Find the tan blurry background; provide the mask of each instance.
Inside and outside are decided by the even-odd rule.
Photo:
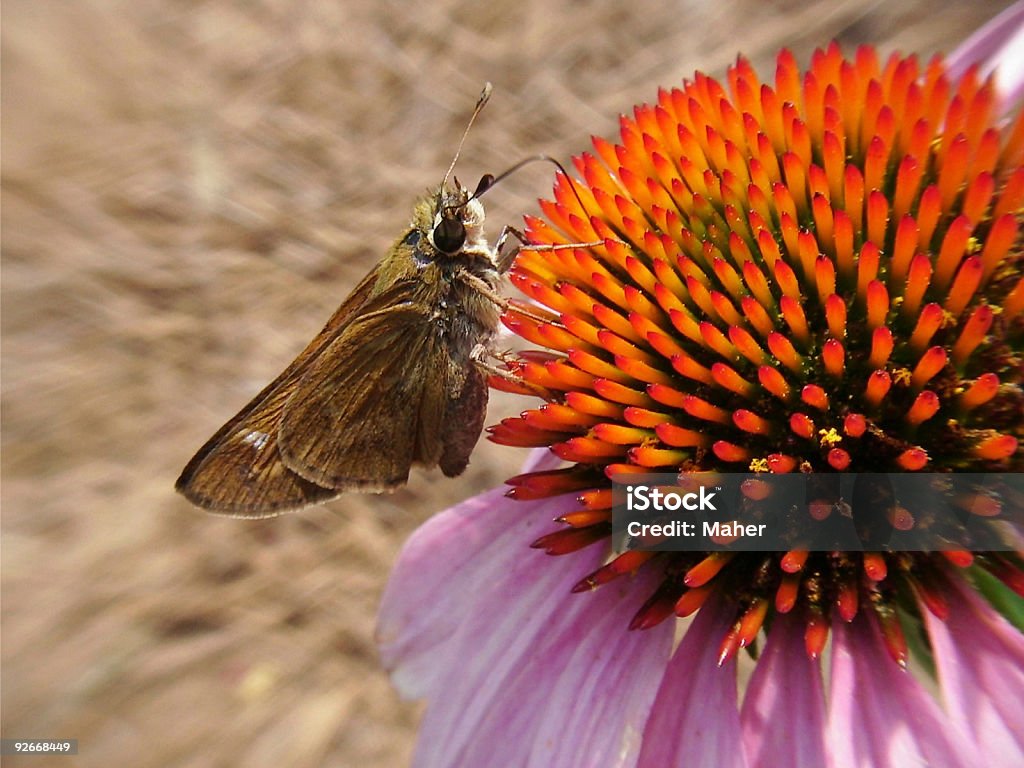
[[[171,491],[176,474],[195,449],[295,355],[406,224],[414,197],[439,182],[483,81],[494,82],[494,97],[469,139],[459,170],[465,184],[538,151],[564,158],[587,147],[589,134],[615,136],[617,115],[699,68],[718,76],[741,50],[767,75],[776,47],[787,43],[804,63],[813,47],[831,39],[925,52],[948,49],[1007,2],[742,0],[555,3],[550,0],[406,3],[395,0],[134,0],[5,0],[2,12],[2,732],[4,737],[78,738],[78,758],[5,759],[4,765],[159,766],[399,766],[410,757],[419,707],[398,700],[377,660],[372,637],[376,605],[399,546],[425,517],[516,472],[523,452],[481,443],[466,474],[455,481],[416,471],[407,489],[388,497],[352,496],[300,514],[257,523],[216,518],[197,512]],[[551,170],[534,166],[487,195],[491,232],[519,220],[550,187]],[[495,395],[489,421],[519,412],[523,401]]]

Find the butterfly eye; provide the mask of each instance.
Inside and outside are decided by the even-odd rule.
[[[453,218],[442,218],[433,230],[432,239],[436,248],[445,254],[453,254],[459,251],[465,243],[466,236],[465,227],[461,220]]]

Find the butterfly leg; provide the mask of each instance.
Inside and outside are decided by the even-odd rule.
[[[511,268],[518,254],[524,250],[546,252],[584,248],[599,247],[605,245],[605,240],[557,244],[537,243],[531,243],[525,233],[510,225],[506,225],[502,230],[495,244],[496,263],[499,273],[504,274]],[[506,253],[502,250],[511,236],[518,241],[517,245]]]
[[[495,262],[499,274],[505,274],[512,266],[521,248],[526,242],[522,234],[513,227],[506,225],[499,234],[494,246]],[[505,252],[505,248],[510,237],[514,237],[519,240],[519,244]]]
[[[500,367],[491,362],[491,358],[507,363],[507,358],[491,350],[485,344],[477,344],[471,352],[470,359],[483,372],[510,382],[519,386],[529,386],[526,381],[507,368]]]
[[[472,286],[476,291],[489,300],[503,312],[511,312],[521,315],[541,324],[559,324],[557,316],[540,312],[521,305],[514,305],[506,298],[497,293],[485,280],[467,271],[463,271],[459,277],[462,281]]]
[[[470,357],[475,366],[486,374],[501,379],[544,399],[550,401],[555,399],[553,394],[550,390],[527,381],[508,367],[501,367],[491,362],[492,359],[507,364],[515,364],[518,360],[513,352],[504,353],[496,352],[483,344],[478,344],[471,353]]]

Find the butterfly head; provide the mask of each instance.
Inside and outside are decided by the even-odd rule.
[[[485,176],[474,192],[462,186],[456,178],[454,186],[441,187],[433,198],[432,219],[428,233],[429,241],[439,253],[451,256],[462,252],[466,247],[484,244],[483,229],[485,214],[483,206],[478,197],[489,183],[490,176]]]

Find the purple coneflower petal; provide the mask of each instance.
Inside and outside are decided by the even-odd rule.
[[[745,695],[741,718],[745,750],[753,768],[772,768],[781,764],[791,768],[818,768],[826,764],[824,739],[825,707],[823,685],[819,661],[808,658],[805,649],[803,624],[788,615],[780,615],[773,624],[764,652],[760,658]]]
[[[465,592],[451,586],[477,579],[488,579],[477,583],[487,584],[504,575],[502,556],[522,546],[524,537],[528,540],[532,531],[546,523],[550,516],[517,516],[511,520],[488,514],[504,497],[500,488],[473,498],[433,518],[415,532],[402,551],[383,598],[377,633],[382,660],[393,672],[394,683],[408,697],[428,696],[438,689],[439,677],[449,666],[439,662],[439,656],[447,657],[453,645],[453,639],[478,607],[467,601]],[[487,612],[505,608],[495,599]],[[537,579],[529,578],[526,583],[533,584]]]
[[[463,579],[480,578],[479,569],[494,561],[500,574],[502,557],[510,557],[534,537],[537,526],[546,526],[553,517],[539,511],[535,517],[519,516],[518,506],[513,517],[487,513],[504,500],[505,488],[497,488],[470,499],[432,518],[417,530],[403,548],[384,594],[376,634],[382,660],[386,667],[394,670],[394,683],[409,698],[425,696],[436,689],[436,677],[444,668],[433,654],[434,648],[448,648],[453,635],[476,608],[461,591],[448,588]],[[525,467],[525,471],[541,471],[556,463],[548,450],[534,451]]]
[[[672,630],[657,631],[650,635],[615,630],[638,606],[641,596],[624,584],[591,606],[586,598],[570,602],[542,621],[520,655],[508,661],[508,673],[495,687],[495,696],[476,714],[473,738],[456,762],[451,762],[451,749],[438,756],[438,765],[511,765],[544,768],[631,768],[635,765],[642,733],[656,690],[656,683],[665,666],[671,649]],[[429,711],[423,725],[426,732],[432,727],[447,728],[442,706],[437,708],[437,718]],[[503,666],[498,659],[491,662],[500,671]],[[652,587],[654,582],[642,576]]]
[[[966,724],[974,737],[982,764],[991,768],[1009,768],[1024,765],[1024,636],[978,596],[955,585],[946,595],[949,606],[949,618],[943,621],[925,611],[927,626],[946,703],[954,720]]]
[[[838,621],[833,627],[832,678],[830,682],[830,708],[827,729],[829,765],[833,768],[902,768],[906,766],[929,766],[933,768],[965,768],[977,764],[969,739],[958,723],[947,716],[931,696],[910,673],[894,666],[876,627],[865,616],[859,616],[850,625]]]
[[[972,64],[980,63],[980,74],[985,76],[995,71],[997,89],[1004,105],[1014,105],[1024,94],[1024,2],[1016,2],[974,33],[947,58],[947,66],[952,77],[961,77]]]
[[[720,638],[733,622],[731,612],[718,601],[708,601],[689,627],[666,670],[645,731],[638,768],[664,768],[668,766],[707,766],[717,768],[744,768],[748,765],[743,752],[737,700],[735,659],[718,666]]]
[[[552,559],[526,546],[540,528],[572,507],[572,496],[526,503],[504,499],[500,490],[485,493],[433,518],[410,539],[389,582],[382,605],[378,633],[384,665],[392,667],[395,684],[406,695],[429,700],[415,763],[419,766],[537,765],[546,767],[594,765],[627,768],[635,764],[640,737],[672,644],[672,627],[667,624],[647,633],[621,631],[657,579],[641,574],[641,585],[627,583],[604,590],[588,599],[550,600],[551,595],[568,595],[573,584],[599,563],[604,553],[598,549],[565,559]]]

